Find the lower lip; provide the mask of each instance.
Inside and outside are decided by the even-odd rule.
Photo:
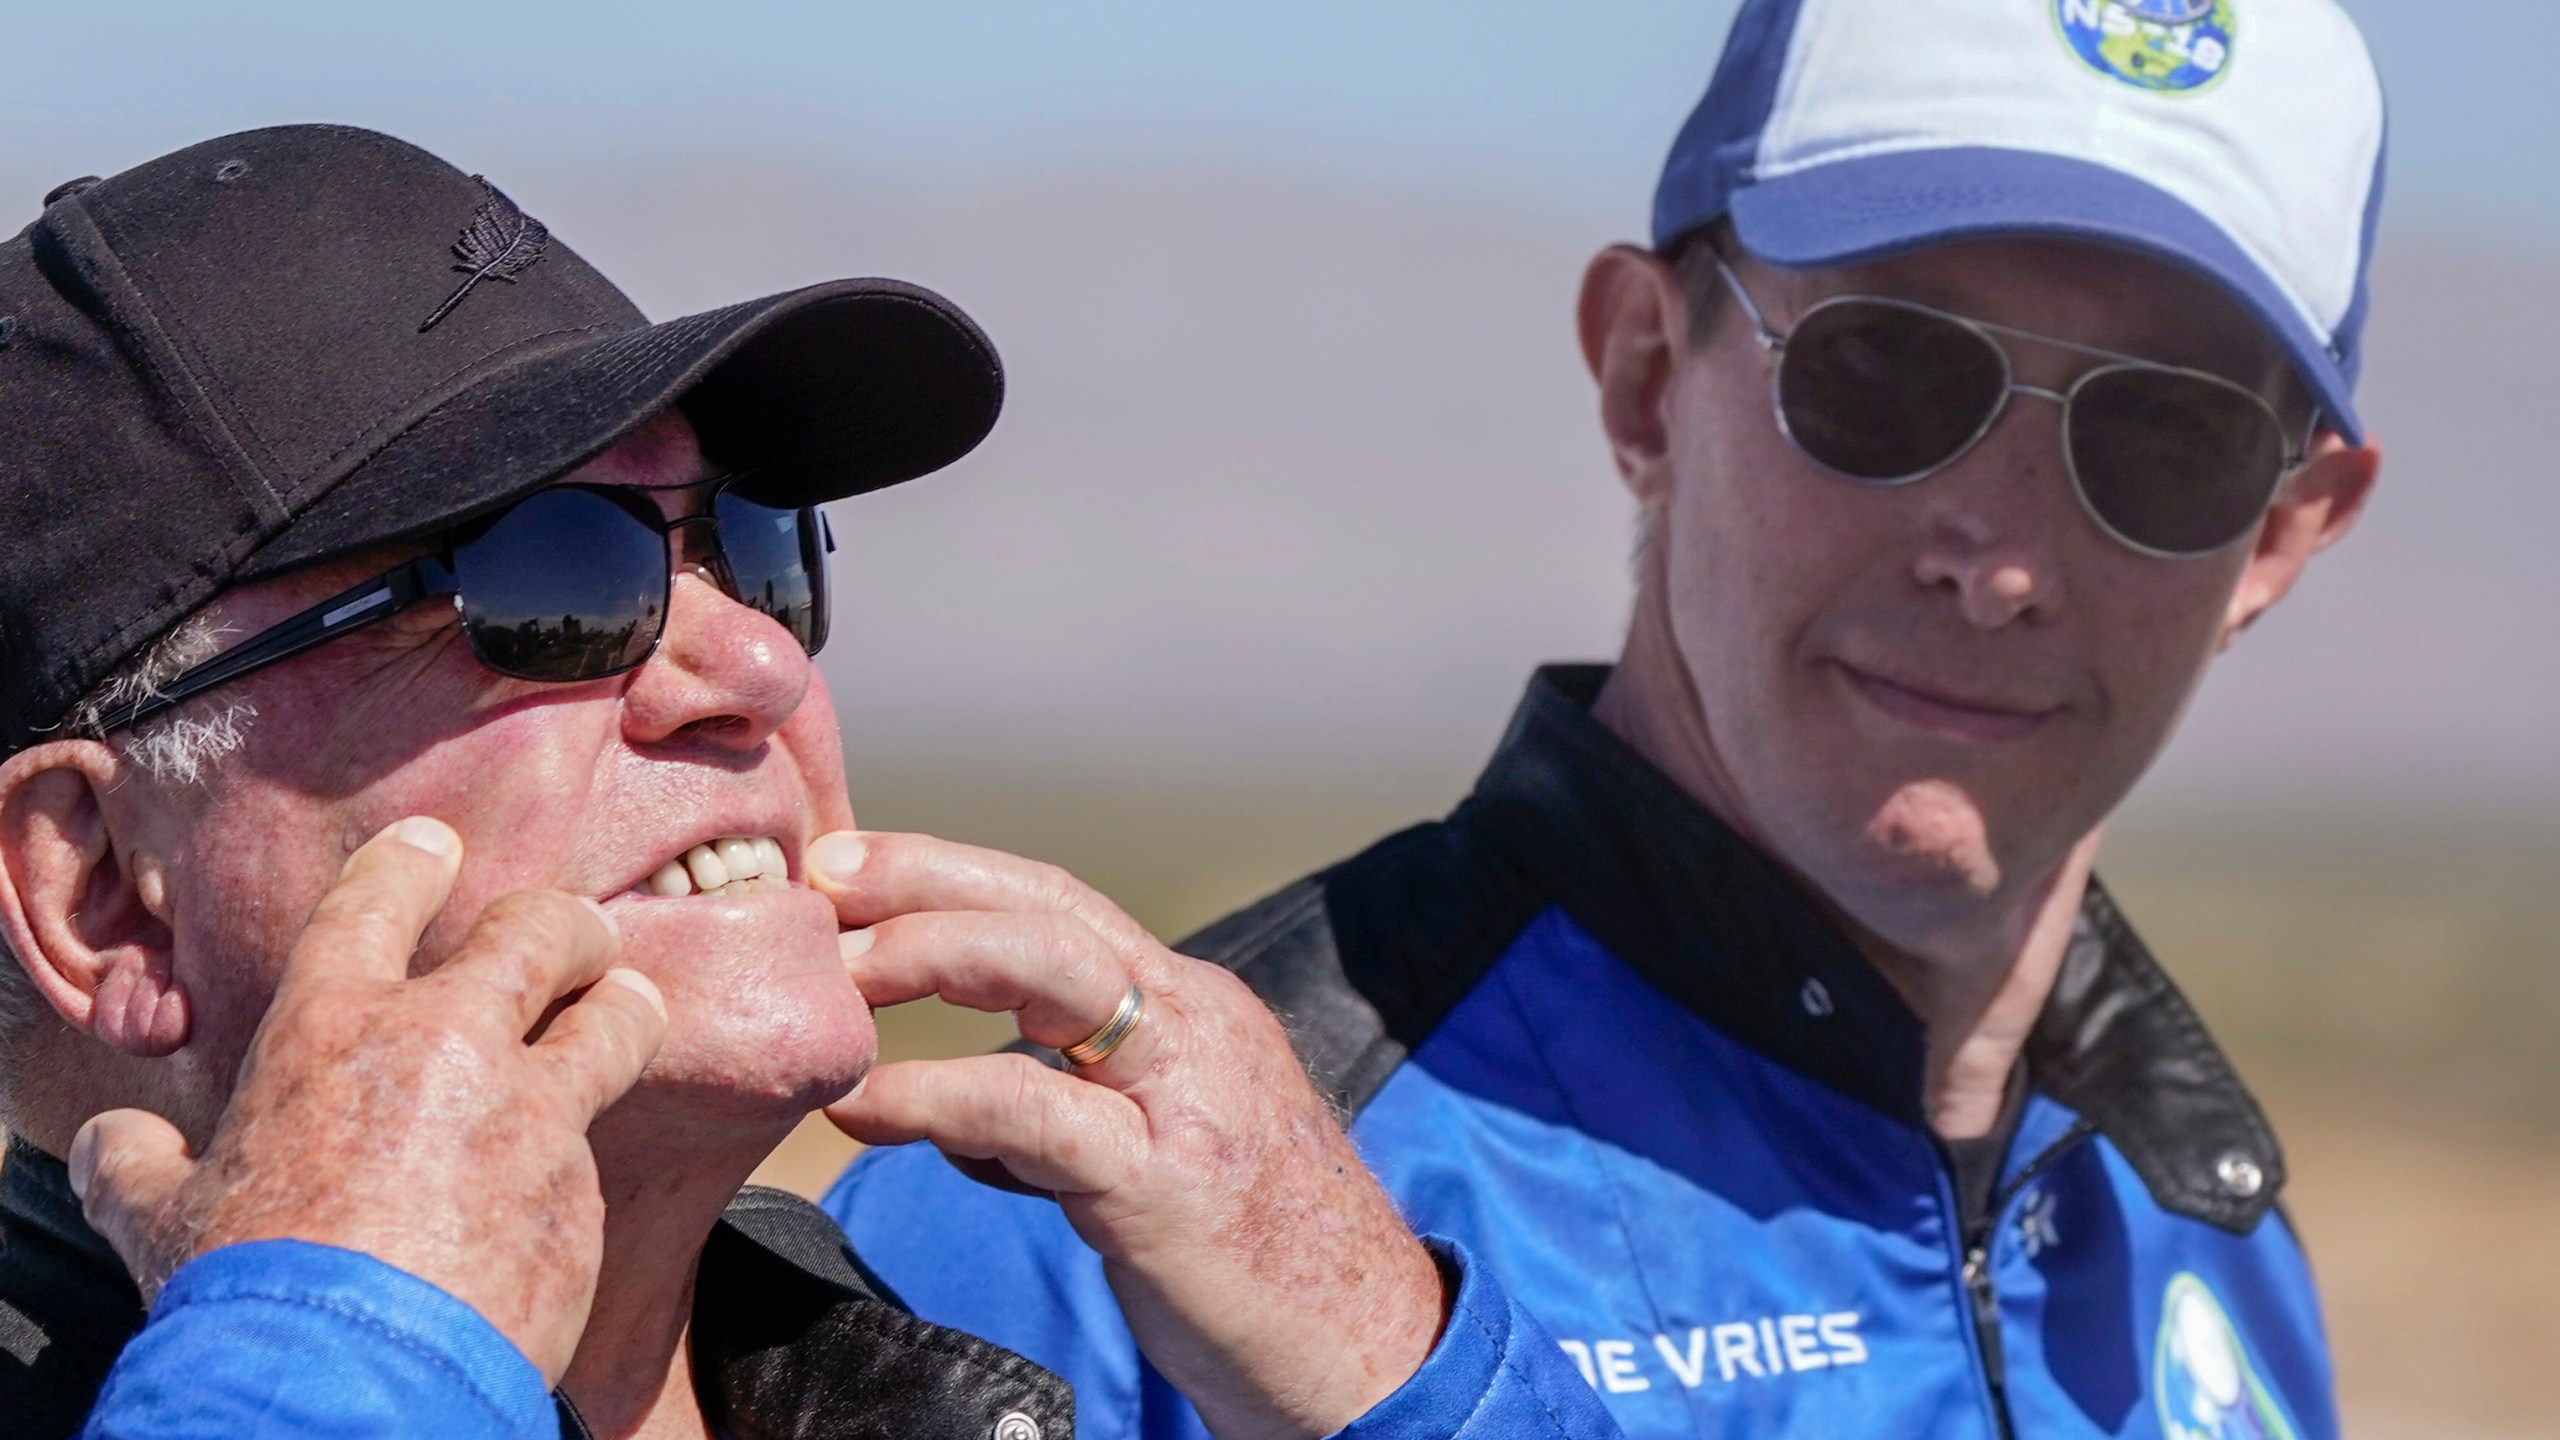
[[[1872,707],[1905,724],[1951,738],[1977,742],[1999,742],[2020,739],[2039,729],[2054,712],[2027,713],[1970,707],[1937,699],[1839,663],[1837,667],[1852,689]]]
[[[713,900],[746,900],[786,894],[807,888],[795,882],[786,882],[784,889],[734,892],[707,892],[697,891],[681,896],[663,896],[641,887],[634,887],[610,898],[602,903],[645,903],[656,904],[686,901]]]

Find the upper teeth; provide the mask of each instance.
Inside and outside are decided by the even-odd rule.
[[[781,846],[773,837],[753,837],[730,837],[697,845],[658,869],[645,884],[649,893],[664,898],[726,890],[735,893],[787,888],[787,861]]]

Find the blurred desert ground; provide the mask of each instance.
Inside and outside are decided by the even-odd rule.
[[[587,144],[478,130],[447,153],[491,176],[662,317],[837,274],[890,273],[942,288],[980,317],[1008,356],[1009,413],[991,443],[945,476],[836,507],[841,597],[828,655],[858,812],[873,827],[928,829],[1065,863],[1169,936],[1455,800],[1489,749],[1532,664],[1610,653],[1624,605],[1628,515],[1594,431],[1568,321],[1580,265],[1596,244],[1636,232],[1639,196],[1592,203],[1470,172],[1435,185],[1195,137],[897,166],[891,146],[782,125],[805,145]],[[2543,447],[2560,291],[2560,236],[2527,224],[2439,222],[2406,205],[2384,237],[2367,405],[2394,458],[2369,523],[2229,658],[2112,840],[2104,869],[2265,1097],[2290,1145],[2291,1200],[2326,1285],[2351,1436],[2500,1440],[2560,1432],[2560,1046],[2560,749],[2556,747],[2560,500]],[[1007,1034],[1002,1021],[913,1006],[883,1019],[890,1059],[986,1048]],[[55,181],[153,153],[96,155],[62,135],[0,158],[0,193],[32,201]],[[847,1148],[813,1127],[775,1156],[765,1177],[807,1191],[833,1177]]]

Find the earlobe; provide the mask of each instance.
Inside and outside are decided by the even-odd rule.
[[[1670,393],[1679,358],[1687,346],[1687,308],[1678,276],[1659,256],[1622,244],[1600,253],[1587,268],[1577,309],[1577,326],[1583,354],[1599,390],[1601,420],[1619,470],[1640,504],[1658,505],[1665,499],[1670,477]]]
[[[187,992],[174,975],[166,874],[156,857],[119,847],[101,800],[120,778],[120,763],[110,748],[92,741],[64,741],[33,748],[0,765],[0,933],[36,988],[69,1024],[119,1051],[145,1058],[169,1055],[184,1045],[192,1029]]]
[[[191,1032],[191,1012],[186,991],[173,977],[168,949],[160,947],[132,956],[117,957],[92,1000],[90,1034],[112,1048],[143,1058],[167,1057],[182,1048]]]

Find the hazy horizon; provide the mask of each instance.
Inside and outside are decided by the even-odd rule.
[[[320,120],[385,128],[494,179],[661,318],[839,274],[890,273],[942,288],[984,322],[1008,360],[1009,412],[985,448],[944,475],[835,507],[840,603],[827,656],[863,819],[1014,847],[1070,866],[1169,935],[1453,800],[1490,750],[1532,665],[1612,652],[1627,602],[1628,522],[1569,331],[1574,284],[1596,246],[1640,235],[1655,166],[1710,70],[1731,0],[1241,5],[1115,0],[1071,7],[971,0],[928,6],[572,0],[485,16],[437,7],[245,0],[219,6],[15,6],[18,67],[0,103],[0,214],[30,219],[53,184],[254,125]],[[2295,1167],[2288,1202],[2320,1266],[2350,1434],[2473,1440],[2552,1434],[2559,1416],[2540,1368],[2559,1329],[2560,1061],[2560,759],[2543,739],[2560,707],[2560,570],[2545,555],[2560,509],[2539,439],[2560,297],[2560,88],[2547,83],[2560,6],[2523,0],[2348,0],[2384,72],[2394,145],[2363,407],[2390,458],[2367,523],[2231,655],[2113,835],[2105,871],[2279,1120]],[[913,1008],[884,1017],[892,1054],[985,1047],[1005,1030]],[[793,1183],[824,1183],[844,1144],[816,1132]]]

